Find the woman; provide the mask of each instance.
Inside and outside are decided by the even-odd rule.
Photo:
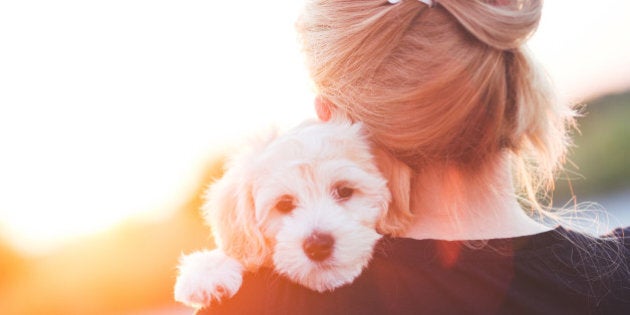
[[[624,238],[622,228],[607,237],[595,238],[573,231],[541,203],[553,182],[553,173],[560,168],[569,142],[567,132],[573,123],[574,110],[554,102],[546,83],[522,47],[539,23],[542,1],[538,0],[309,0],[298,25],[309,69],[319,95],[316,107],[320,119],[346,119],[363,122],[378,150],[379,164],[397,190],[408,186],[406,197],[380,228],[386,236],[377,247],[372,263],[353,284],[322,295],[292,284],[264,269],[246,277],[238,295],[198,314],[220,313],[308,314],[337,313],[341,314],[526,313],[630,313],[630,239]]]

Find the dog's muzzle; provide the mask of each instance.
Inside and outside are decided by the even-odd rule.
[[[328,258],[332,253],[335,240],[329,233],[314,232],[308,237],[304,240],[303,245],[303,250],[308,258],[314,261],[322,261]]]

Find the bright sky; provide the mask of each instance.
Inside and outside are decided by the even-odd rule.
[[[543,16],[538,31],[530,42],[530,47],[554,80],[562,100],[581,100],[585,97],[613,91],[620,91],[630,88],[630,25],[630,0],[574,0],[570,1],[548,0],[544,2]]]
[[[301,62],[293,28],[301,1],[197,1],[119,0],[99,1],[71,0],[49,1],[0,1],[0,233],[28,253],[44,252],[72,238],[100,231],[131,217],[162,217],[175,210],[198,181],[200,169],[213,153],[237,139],[273,124],[288,126],[312,115],[310,89]],[[540,29],[530,47],[548,69],[566,100],[593,94],[630,87],[630,40],[626,33],[630,28],[630,2],[623,0],[574,0],[569,7],[566,1],[547,1]]]

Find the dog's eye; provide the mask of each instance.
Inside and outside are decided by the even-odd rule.
[[[292,197],[290,196],[285,196],[281,197],[277,203],[276,202],[275,208],[282,213],[288,213],[292,211],[295,207],[294,201]]]
[[[336,187],[334,193],[337,198],[341,200],[346,200],[353,196],[354,190],[355,189],[346,186],[342,186],[342,185]]]

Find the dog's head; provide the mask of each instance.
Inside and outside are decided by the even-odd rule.
[[[317,291],[325,291],[352,281],[369,262],[375,242],[381,237],[376,231],[377,224],[386,218],[386,213],[391,197],[386,181],[377,168],[367,140],[359,124],[330,123],[307,123],[277,138],[261,144],[255,149],[233,160],[222,179],[211,187],[204,210],[211,226],[218,246],[231,256],[240,260],[251,271],[262,265],[272,263],[275,269],[294,281]]]

